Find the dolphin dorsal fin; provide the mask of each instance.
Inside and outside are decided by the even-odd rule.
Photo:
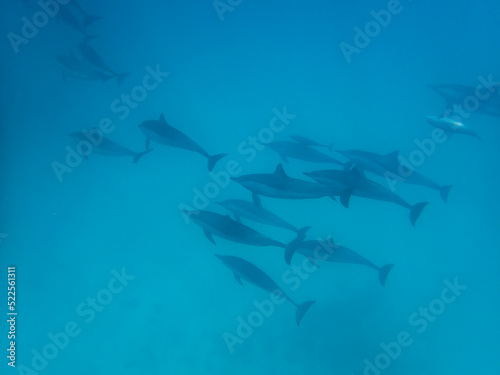
[[[392,163],[395,165],[397,165],[399,162],[399,151],[395,151],[386,155],[387,159]]]
[[[278,164],[274,172],[274,175],[282,177],[288,177],[285,172],[281,163],[279,164]]]
[[[252,194],[253,201],[255,206],[261,209],[262,207],[261,199],[260,199],[259,195],[254,192]]]
[[[358,178],[364,178],[364,174],[363,174],[362,170],[360,170],[358,166],[354,166],[349,172],[353,177]]]
[[[159,121],[166,124],[166,121],[163,113],[161,113]]]

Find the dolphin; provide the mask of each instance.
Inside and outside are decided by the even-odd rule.
[[[233,273],[237,281],[242,285],[242,279],[262,289],[278,296],[282,296],[296,307],[296,323],[298,327],[303,317],[308,310],[316,301],[308,301],[301,304],[298,304],[291,299],[267,274],[253,264],[241,258],[230,256],[216,255],[217,258],[223,262],[225,266],[229,268]]]
[[[71,4],[81,13],[84,18],[83,23],[83,27],[85,28],[92,23],[98,20],[102,19],[103,18],[99,16],[95,16],[87,14],[84,10],[76,1],[77,0],[71,0]]]
[[[217,203],[232,212],[238,222],[241,222],[241,217],[243,217],[253,221],[273,226],[290,230],[303,235],[311,227],[306,227],[299,229],[287,222],[270,211],[263,208],[259,200],[256,202],[251,202],[243,200],[233,199],[222,201]]]
[[[333,143],[329,144],[321,144],[309,138],[303,136],[297,135],[292,135],[294,136],[290,136],[290,138],[302,145],[307,146],[318,147],[322,147],[326,148],[330,151],[332,151],[333,145]]]
[[[104,82],[108,80],[114,76],[112,76],[99,70],[89,65],[84,63],[77,60],[72,53],[71,56],[57,55],[56,60],[62,65],[64,69],[63,76],[64,79],[68,76],[78,79],[85,80],[101,81]]]
[[[342,191],[336,191],[333,187],[294,178],[287,176],[280,163],[272,174],[253,174],[230,178],[252,192],[255,203],[259,199],[258,195],[262,195],[270,197],[285,199],[314,199],[327,196],[335,200],[337,196],[344,192],[346,186],[342,186]]]
[[[59,9],[57,16],[68,25],[85,36],[85,39],[87,40],[97,37],[94,35],[89,35],[84,25],[81,24],[74,14],[70,11],[68,7],[64,6],[60,6]]]
[[[345,207],[349,207],[349,199],[351,195],[395,203],[409,209],[410,213],[410,223],[414,226],[422,211],[429,202],[423,202],[411,205],[399,196],[386,187],[364,177],[359,171],[357,167],[355,167],[350,171],[324,170],[309,172],[305,172],[304,174],[319,183],[332,186],[337,190],[341,185],[345,185],[344,193],[339,195],[341,202]]]
[[[346,165],[346,170],[355,165],[362,171],[368,171],[374,174],[384,177],[392,177],[399,181],[411,184],[424,186],[439,191],[443,201],[447,202],[448,195],[452,185],[439,185],[435,182],[412,169],[409,173],[407,167],[399,162],[399,152],[395,151],[385,155],[375,153],[366,151],[356,150],[344,150],[346,151],[335,150],[350,160]]]
[[[471,136],[476,138],[481,141],[483,140],[480,137],[476,132],[465,126],[462,122],[447,117],[429,116],[425,116],[428,123],[435,127],[443,130],[449,137],[454,134],[459,134]]]
[[[289,252],[294,250],[287,250],[289,246],[293,246],[305,237],[305,233],[308,228],[298,233],[296,239],[287,244],[281,242],[270,238],[247,226],[230,218],[228,215],[223,215],[209,211],[201,210],[181,210],[182,213],[188,216],[196,224],[202,228],[207,239],[214,244],[216,244],[213,235],[220,237],[233,242],[255,246],[265,247],[270,246],[280,247]]]
[[[145,155],[154,149],[148,149],[144,151],[139,153],[135,152],[112,141],[108,139],[103,137],[98,145],[93,145],[93,152],[100,154],[115,156],[133,156],[133,163],[136,163],[141,158]],[[88,138],[81,132],[74,132],[69,135],[73,138],[80,141],[81,140],[88,141]]]
[[[288,265],[290,262],[294,252],[299,253],[309,259],[312,264],[317,265],[316,260],[340,263],[346,263],[364,265],[377,270],[379,274],[379,280],[382,286],[384,286],[389,272],[394,265],[393,264],[389,264],[379,267],[372,262],[350,249],[344,246],[335,243],[330,238],[326,244],[322,244],[318,241],[307,240],[305,241],[299,241],[294,246],[290,246],[285,256]]]
[[[463,104],[467,97],[479,98],[478,89],[477,87],[455,84],[443,84],[439,85],[428,85],[446,100],[447,111],[455,110],[455,107]],[[489,90],[490,94],[485,100],[483,99],[479,101],[479,106],[476,111],[495,116],[500,116],[500,98],[499,94],[500,84],[496,83],[482,89]]]
[[[80,43],[79,48],[80,52],[84,58],[86,62],[87,62],[100,70],[117,78],[118,85],[121,85],[122,81],[131,73],[117,73],[108,67],[101,57],[88,43],[84,41],[84,42]]]
[[[283,141],[278,141],[276,142],[272,142],[267,145],[269,147],[280,155],[284,162],[288,162],[288,158],[292,158],[311,162],[322,163],[330,163],[339,165],[343,165],[345,164],[328,155],[322,153],[314,149],[300,143],[295,142]]]
[[[146,149],[150,148],[149,147],[150,140],[165,145],[193,151],[202,155],[208,159],[208,170],[212,171],[216,163],[222,158],[227,155],[226,153],[210,155],[194,141],[183,133],[175,128],[167,124],[164,117],[163,112],[158,120],[150,120],[142,122],[139,127],[146,136]]]

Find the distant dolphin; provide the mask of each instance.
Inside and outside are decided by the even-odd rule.
[[[308,258],[310,262],[316,265],[315,261],[319,260],[331,262],[357,264],[364,265],[379,271],[379,280],[382,286],[385,286],[385,282],[389,272],[394,265],[393,264],[389,264],[379,267],[367,259],[350,249],[344,246],[336,244],[330,239],[330,245],[324,245],[332,247],[332,251],[328,251],[317,241],[308,240],[306,241],[300,241],[293,246],[290,246],[285,258],[289,265],[294,251],[299,253]]]
[[[83,34],[87,40],[91,39],[96,37],[93,35],[89,35],[86,29],[69,9],[68,7],[64,6],[60,6],[59,9],[57,16],[67,24],[75,30]]]
[[[142,122],[139,126],[140,130],[147,136],[146,147],[148,150],[150,140],[162,144],[169,146],[193,151],[202,155],[208,159],[208,170],[211,171],[220,159],[227,155],[226,153],[210,155],[194,141],[183,133],[175,128],[167,124],[164,117],[163,113],[162,113],[159,120],[150,120]]]
[[[237,281],[242,285],[242,279],[264,290],[279,296],[283,296],[297,308],[296,315],[296,324],[299,326],[303,317],[308,310],[316,301],[308,301],[299,305],[290,298],[269,276],[260,269],[251,263],[241,258],[230,256],[215,255],[216,257],[222,261],[233,273]]]
[[[222,201],[217,203],[232,212],[237,221],[241,222],[241,217],[243,217],[253,221],[273,226],[290,230],[303,235],[311,227],[306,227],[298,230],[296,227],[282,219],[270,211],[263,208],[259,201],[253,202],[235,199]]]
[[[268,237],[245,225],[232,219],[227,215],[222,215],[214,212],[201,210],[181,210],[182,213],[188,216],[196,224],[202,228],[207,239],[214,244],[216,244],[213,235],[220,237],[233,242],[255,246],[271,246],[280,247],[285,249],[293,243],[304,238],[306,231],[297,234],[297,238],[288,245]]]
[[[95,146],[93,145],[93,152],[100,154],[115,156],[133,156],[133,163],[135,163],[142,157],[154,149],[148,149],[144,151],[139,153],[135,152],[112,141],[108,139],[103,137],[100,143]],[[71,137],[77,140],[81,140],[88,141],[88,138],[81,132],[75,132],[70,134]]]
[[[322,153],[314,149],[300,143],[295,142],[283,141],[278,141],[276,142],[270,142],[267,146],[279,154],[284,161],[288,163],[288,158],[292,158],[311,162],[320,163],[328,163],[340,165],[345,165],[341,162],[328,155]]]
[[[114,76],[112,76],[76,59],[76,58],[72,53],[71,56],[67,56],[61,55],[56,56],[56,60],[64,67],[63,77],[64,81],[68,75],[69,76],[78,79],[85,80],[100,81],[104,82],[108,80]]]
[[[341,191],[336,191],[331,187],[287,176],[280,163],[272,174],[253,174],[230,178],[235,181],[253,193],[254,201],[258,200],[258,195],[263,195],[269,197],[284,199],[314,199],[327,196],[335,200],[335,196],[340,195]],[[346,189],[344,188],[342,192]]]
[[[345,187],[344,193],[340,195],[341,202],[345,207],[349,207],[349,199],[351,195],[395,203],[409,209],[410,211],[410,223],[414,226],[422,211],[429,202],[423,202],[411,205],[389,189],[361,175],[357,167],[349,171],[327,170],[316,171],[304,174],[319,183],[327,185],[335,186],[335,189],[339,189],[339,184],[343,184]]]
[[[321,144],[309,138],[302,136],[298,135],[294,135],[289,137],[293,139],[293,140],[305,146],[322,147],[326,148],[330,151],[332,151],[333,145],[333,143],[329,144]]]
[[[84,18],[83,23],[83,27],[85,28],[92,23],[98,20],[102,19],[103,18],[99,16],[95,16],[87,14],[83,9],[76,1],[77,0],[71,0],[71,4],[77,9],[78,9]]]
[[[368,171],[374,174],[384,177],[389,173],[399,177],[401,182],[424,186],[439,191],[442,198],[446,203],[451,186],[447,185],[440,186],[432,180],[413,170],[411,172],[405,173],[404,178],[401,174],[401,171],[405,171],[407,169],[399,160],[399,152],[397,151],[384,155],[366,151],[356,150],[344,150],[346,151],[335,150],[350,160],[350,163],[346,164],[346,168],[349,169],[354,164],[362,170]]]
[[[463,104],[468,97],[476,98],[478,95],[477,87],[454,84],[443,84],[439,85],[428,85],[446,100],[447,111],[454,111],[455,107]],[[500,84],[497,83],[489,86],[485,86],[482,88],[490,91],[490,96],[484,100],[480,100],[477,111],[494,116],[500,116],[500,98],[499,94]]]
[[[123,81],[130,73],[117,73],[108,67],[101,57],[88,43],[84,41],[84,42],[80,43],[79,48],[80,52],[86,61],[87,62],[97,68],[111,75],[116,77],[119,86]]]
[[[449,136],[455,134],[459,134],[471,136],[476,138],[481,141],[483,141],[476,132],[467,127],[462,123],[458,121],[451,118],[446,117],[430,116],[425,116],[428,123],[437,128],[441,129]]]

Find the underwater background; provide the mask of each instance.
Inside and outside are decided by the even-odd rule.
[[[232,181],[206,196],[205,189],[232,161],[240,174],[272,173],[280,162],[288,175],[306,180],[302,173],[333,167],[294,159],[286,163],[266,145],[250,146],[249,137],[270,136],[275,141],[289,141],[292,135],[306,136],[339,150],[356,149],[385,154],[398,150],[406,160],[419,149],[417,143],[431,137],[433,129],[424,116],[438,116],[446,110],[446,101],[428,86],[438,84],[478,85],[486,79],[499,80],[499,2],[413,1],[198,1],[78,1],[61,2],[82,22],[83,11],[98,18],[78,29],[71,18],[61,19],[61,13],[36,20],[42,26],[28,38],[21,29],[41,8],[39,2],[3,2],[0,17],[1,226],[0,260],[7,322],[7,265],[16,267],[16,309],[15,369],[4,355],[0,373],[37,374],[143,374],[148,373],[171,374],[499,374],[499,238],[500,138],[499,118],[475,110],[462,121],[483,139],[454,135],[425,155],[415,170],[442,185],[452,185],[447,204],[434,189],[399,183],[395,192],[410,203],[429,202],[415,226],[410,225],[407,209],[387,202],[352,197],[348,209],[331,199],[291,200],[262,197],[263,206],[298,227],[311,226],[307,239],[331,238],[379,265],[395,264],[382,287],[374,270],[358,265],[323,262],[292,284],[285,277],[305,259],[298,255],[287,266],[281,248],[248,246],[216,238],[217,246],[207,241],[201,229],[179,211],[187,207],[229,214],[215,202],[227,199],[253,199],[250,192]],[[144,151],[146,137],[137,126],[146,120],[157,120],[163,112],[167,122],[196,141],[211,154],[228,153],[209,174],[202,155],[153,142],[153,150],[134,164],[132,158],[92,154],[68,166],[68,149],[76,149],[69,133],[96,128],[105,118],[112,121],[113,129],[106,137],[137,152]],[[238,325],[256,310],[254,302],[269,299],[269,293],[243,281],[243,288],[214,254],[233,255],[248,260],[268,274],[295,301],[316,300],[297,328],[292,303],[280,304],[244,338],[238,337]],[[56,56],[75,54],[85,38],[114,71],[130,73],[119,86],[114,77],[103,80],[65,77]],[[355,47],[356,28],[364,31],[376,11],[396,9],[385,26],[374,27],[368,46]],[[122,98],[144,83],[145,76],[159,70],[156,86],[129,106]],[[286,244],[295,237],[292,232],[243,220],[246,225]],[[271,119],[284,112],[294,115],[276,132],[269,132]],[[3,353],[9,352],[8,321],[2,331]],[[454,298],[443,297],[445,288],[458,284]],[[343,42],[357,50],[346,57]],[[239,339],[228,345],[226,333]],[[96,297],[106,302],[89,307]],[[318,150],[345,161],[339,154]],[[383,185],[385,179],[369,176]],[[128,109],[117,110],[117,101]],[[440,313],[423,314],[426,308]]]

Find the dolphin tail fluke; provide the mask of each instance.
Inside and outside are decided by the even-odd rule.
[[[305,314],[308,310],[316,301],[308,301],[306,302],[301,304],[297,306],[296,316],[296,320],[297,326],[299,326],[302,319]]]
[[[136,153],[133,159],[133,163],[137,163],[141,157],[142,158],[145,155],[152,151],[153,149],[151,148],[139,153]]]
[[[302,228],[297,231],[297,239],[303,240],[304,239],[305,239],[307,231],[311,228],[311,226],[307,226]]]
[[[83,22],[83,27],[85,28],[91,24],[103,18],[99,16],[87,15],[86,16]]]
[[[410,220],[412,225],[415,226],[415,224],[425,206],[429,203],[427,202],[422,202],[414,205],[410,208]]]
[[[388,264],[379,268],[379,280],[382,286],[385,286],[386,279],[388,275],[388,274],[393,267],[395,265],[391,264]]]
[[[448,197],[449,193],[450,190],[452,186],[450,185],[444,185],[446,186],[441,186],[439,190],[440,192],[441,197],[444,202],[447,202]]]
[[[221,153],[223,154],[218,154],[210,156],[209,155],[208,162],[208,170],[211,172],[217,162],[225,156],[228,154],[226,153]]]
[[[121,73],[116,75],[117,83],[120,87],[122,83],[123,83],[124,79],[130,75],[130,73]]]

